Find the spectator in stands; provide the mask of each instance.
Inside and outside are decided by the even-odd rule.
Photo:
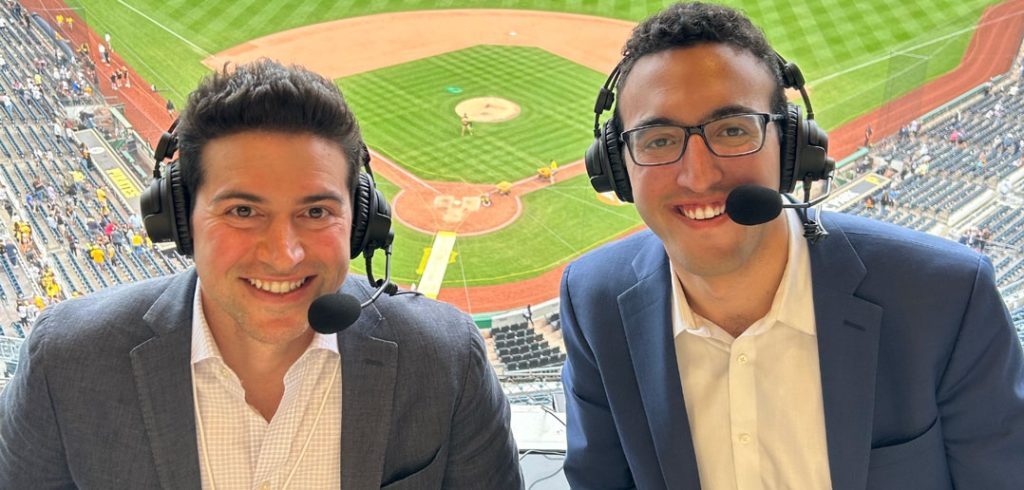
[[[79,242],[77,236],[72,233],[68,232],[65,235],[65,242],[67,243],[69,252],[71,256],[77,259],[78,255]]]
[[[8,118],[13,118],[13,103],[10,96],[5,93],[0,93],[0,107],[2,107]]]
[[[17,246],[7,240],[3,240],[3,244],[2,249],[4,254],[6,258],[10,263],[12,267],[16,267],[18,263],[18,251]]]
[[[19,320],[18,321],[20,326],[23,330],[28,328],[29,324],[29,318],[30,314],[29,309],[29,305],[28,301],[20,297],[17,302],[16,308]]]
[[[90,246],[89,254],[91,258],[96,265],[101,266],[105,263],[106,259],[106,255],[103,250],[99,245],[93,245]]]
[[[611,122],[624,143],[608,166],[617,189],[630,192],[648,229],[593,251],[566,267],[562,281],[561,320],[568,357],[563,373],[568,420],[565,474],[573,489],[796,488],[1019,489],[1024,477],[1024,356],[986,258],[943,239],[853,215],[823,212],[811,214],[831,235],[814,243],[804,238],[803,219],[792,209],[761,225],[739,226],[724,213],[726,195],[742,184],[779,189],[784,135],[798,129],[763,118],[744,118],[741,128],[755,135],[741,156],[721,157],[708,146],[710,123],[751,113],[784,114],[788,111],[779,60],[758,28],[732,8],[700,3],[676,4],[636,26],[618,68],[616,105]],[[678,140],[678,154],[636,157],[637,142],[653,129],[659,148]],[[686,127],[679,140],[661,135]]]
[[[881,208],[883,212],[889,207],[896,205],[892,190],[887,189],[882,191],[882,196],[880,202]]]
[[[131,238],[131,242],[132,250],[135,255],[142,255],[144,239],[142,233],[133,233]]]
[[[177,275],[111,289],[46,308],[25,345],[16,376],[0,395],[0,488],[76,487],[91,488],[250,488],[268,479],[278,488],[371,488],[520,489],[522,484],[507,401],[489,364],[483,341],[471,318],[453,308],[416,295],[381,296],[344,332],[327,335],[313,332],[306,317],[313,299],[342,290],[365,301],[373,291],[365,278],[348,274],[353,219],[365,220],[365,211],[352,208],[355,191],[366,192],[367,182],[359,169],[367,153],[355,120],[334,83],[304,69],[262,60],[210,75],[191,96],[176,130],[184,212],[177,224],[190,238],[185,249],[194,257],[195,267]],[[283,448],[279,459],[264,471],[251,466],[261,449],[274,444]]]
[[[5,237],[0,243],[0,255],[3,255],[3,258],[10,262],[11,258],[7,248],[7,240]]]

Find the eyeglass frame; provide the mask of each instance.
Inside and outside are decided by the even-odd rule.
[[[652,167],[670,165],[681,159],[687,149],[690,136],[697,133],[704,143],[706,148],[714,155],[721,158],[731,158],[751,155],[762,150],[767,137],[767,126],[769,122],[777,122],[785,120],[785,115],[776,113],[753,112],[755,113],[742,113],[726,115],[694,126],[688,126],[663,123],[640,126],[623,131],[619,134],[619,140],[626,148],[634,164],[639,166]],[[756,149],[739,154],[729,155],[719,155],[708,142],[704,129],[708,125],[726,119],[739,116],[760,116],[763,123],[761,142]],[[633,147],[628,140],[628,134],[656,127],[672,127],[684,130],[686,134],[679,155],[673,159],[662,163],[639,163],[635,156]]]

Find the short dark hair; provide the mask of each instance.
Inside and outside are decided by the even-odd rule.
[[[203,148],[212,140],[246,131],[255,130],[314,135],[336,143],[342,150],[348,164],[347,182],[351,193],[356,191],[359,169],[366,152],[359,127],[339,88],[329,80],[300,66],[286,66],[271,60],[261,59],[256,61],[239,65],[229,72],[227,66],[203,79],[198,88],[189,95],[186,107],[181,115],[177,129],[180,174],[189,199],[190,214],[194,205],[194,196],[203,182],[204,172],[201,156]]]
[[[771,106],[773,112],[785,114],[786,101],[781,73],[776,53],[770,46],[762,30],[753,24],[746,15],[730,7],[699,2],[675,3],[645,20],[635,27],[625,45],[616,90],[621,91],[628,76],[636,61],[645,56],[672,49],[689,47],[707,43],[723,43],[750,53],[763,62],[776,82],[776,90],[772,93]]]

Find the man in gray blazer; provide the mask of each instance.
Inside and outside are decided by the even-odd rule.
[[[470,318],[450,306],[412,295],[383,296],[363,308],[357,320],[338,334],[313,332],[306,316],[314,299],[340,291],[366,303],[377,292],[365,278],[347,275],[350,258],[390,245],[389,210],[358,163],[368,161],[358,128],[336,86],[313,73],[263,60],[208,77],[191,96],[175,133],[166,135],[157,155],[180,153],[143,197],[143,214],[151,236],[172,239],[180,252],[193,256],[196,267],[180,274],[117,287],[46,309],[24,345],[17,374],[0,397],[0,488],[292,488],[399,489],[458,488],[516,489],[522,487],[508,404],[488,363],[484,345]]]

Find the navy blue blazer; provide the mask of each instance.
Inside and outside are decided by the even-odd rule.
[[[889,489],[1024,489],[1024,357],[1005,306],[995,287],[991,262],[966,247],[937,237],[854,216],[825,213],[822,218],[830,237],[809,247],[831,480],[835,490]],[[568,359],[563,371],[568,410],[568,450],[565,474],[574,489],[695,489],[701,486],[676,361],[671,322],[671,290],[669,262],[660,240],[648,230],[589,253],[565,269],[561,289],[561,316]]]

